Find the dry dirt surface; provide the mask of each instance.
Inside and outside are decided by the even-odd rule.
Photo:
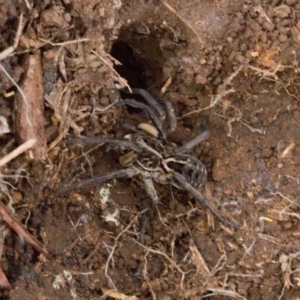
[[[300,203],[299,199],[300,177],[300,6],[299,0],[92,0],[88,1],[78,0],[0,0],[0,218],[0,279],[1,299],[158,299],[300,299]],[[159,204],[153,209],[141,176],[115,179],[100,184],[96,179],[90,185],[58,192],[58,188],[121,169],[120,162],[136,152],[122,151],[113,144],[74,142],[87,137],[122,138],[141,123],[151,123],[148,115],[142,109],[115,105],[122,99],[134,97],[135,101],[143,103],[141,98],[128,92],[131,88],[143,88],[158,100],[172,103],[178,127],[167,135],[168,146],[181,146],[205,129],[210,131],[210,138],[191,149],[189,154],[203,162],[207,169],[207,181],[199,190],[224,218],[237,225],[238,229],[226,226],[188,192],[168,184],[154,184]]]

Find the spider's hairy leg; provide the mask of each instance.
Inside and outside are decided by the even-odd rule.
[[[162,118],[164,119],[167,113],[169,124],[170,131],[172,132],[176,129],[177,125],[177,121],[173,106],[172,106],[171,102],[167,101],[168,100],[161,99],[158,101],[151,95],[145,90],[143,89],[134,88],[131,92],[141,95],[151,108],[157,113],[158,117]],[[160,102],[164,104],[165,112],[163,109],[160,104]]]
[[[164,119],[165,119],[166,113],[168,118],[170,130],[172,132],[176,129],[177,125],[177,121],[173,106],[172,106],[171,102],[167,101],[168,100],[161,99],[158,101],[150,94],[145,90],[143,89],[136,88],[132,89],[133,94],[138,94],[143,97],[144,100],[146,101],[153,111],[155,111],[158,117]],[[164,104],[165,112],[164,110],[162,106],[161,107],[160,102]]]
[[[137,145],[130,141],[126,140],[112,139],[108,138],[104,138],[100,136],[93,136],[95,137],[79,138],[73,138],[68,140],[67,143],[70,144],[90,145],[91,144],[99,144],[99,146],[101,146],[105,144],[110,144],[114,146],[120,146],[140,153],[140,149]]]
[[[180,173],[185,179],[185,180],[195,188],[198,188],[204,185],[207,179],[207,171],[205,165],[199,160],[195,157],[187,154],[178,154],[174,157],[171,157],[163,160],[162,163],[165,169],[166,170],[171,173],[174,171]],[[181,188],[173,180],[172,184],[176,187]]]
[[[132,91],[134,94],[138,94],[143,97],[143,98],[154,111],[156,111],[156,112],[158,116],[159,117],[164,119],[165,117],[165,112],[162,107],[156,99],[144,89],[137,88],[133,88]]]
[[[198,188],[202,186],[206,183],[207,177],[207,171],[205,165],[199,160],[195,157],[187,154],[178,154],[174,157],[179,161],[183,160],[184,164],[182,170],[182,174],[185,178],[194,188]]]
[[[175,171],[174,176],[175,178],[178,183],[196,198],[202,205],[207,207],[217,219],[221,222],[226,226],[230,227],[237,230],[241,227],[235,224],[234,224],[221,215],[219,211],[198,191],[190,184],[187,181],[182,175],[176,172]]]
[[[56,193],[64,193],[78,188],[82,188],[89,187],[102,184],[108,181],[119,178],[130,178],[135,176],[139,173],[138,170],[132,168],[129,168],[125,169],[113,171],[105,174],[95,176],[91,178],[74,183],[68,186],[61,187],[57,189],[56,188]]]
[[[175,153],[184,153],[190,150],[194,147],[196,146],[203,141],[207,140],[210,136],[211,135],[209,131],[207,130],[206,130],[200,134],[190,141],[179,147],[175,149]]]

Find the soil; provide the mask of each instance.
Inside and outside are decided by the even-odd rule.
[[[90,0],[24,1],[2,0],[0,4],[0,52],[13,45],[21,13],[25,14],[19,44],[8,55],[1,58],[1,65],[13,80],[0,70],[0,114],[8,122],[9,132],[1,125],[0,148],[2,158],[31,137],[39,140],[33,149],[22,154],[1,168],[1,201],[10,208],[11,214],[50,252],[49,257],[36,250],[9,226],[1,226],[2,247],[1,267],[11,286],[2,290],[1,299],[199,299],[206,297],[213,299],[300,299],[299,191],[300,187],[300,81],[299,77],[300,37],[300,3],[296,0],[244,0],[240,1],[218,0],[185,1],[175,0]],[[240,225],[238,230],[227,227],[187,192],[167,185],[154,184],[159,198],[158,206],[144,233],[144,244],[140,243],[146,211],[152,206],[140,177],[129,179],[116,179],[102,185],[96,184],[58,194],[56,188],[122,168],[119,162],[120,153],[108,145],[71,145],[69,139],[95,136],[123,138],[125,123],[134,126],[151,121],[144,111],[123,106],[107,107],[129,94],[123,91],[128,88],[144,88],[157,99],[169,100],[178,119],[176,129],[168,134],[167,140],[180,146],[198,135],[204,126],[211,132],[211,138],[194,147],[189,153],[204,162],[208,172],[207,183],[198,190],[231,222]],[[18,89],[23,90],[29,102],[25,101]]]

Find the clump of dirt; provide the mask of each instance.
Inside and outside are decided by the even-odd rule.
[[[299,219],[297,196],[299,188],[298,167],[300,163],[299,142],[299,80],[300,6],[297,0],[191,1],[168,0],[106,1],[41,1],[35,4],[7,0],[0,3],[0,52],[1,69],[0,73],[1,157],[5,156],[29,139],[39,142],[20,151],[18,157],[4,164],[1,160],[1,200],[8,208],[0,206],[0,215],[3,220],[0,230],[2,255],[0,279],[7,278],[6,285],[0,280],[3,296],[9,299],[72,299],[112,299],[198,299],[202,296],[218,299],[238,298],[245,299],[296,299],[299,295],[298,247]],[[176,130],[167,134],[170,144],[182,145],[200,133],[204,125],[211,133],[210,139],[193,148],[190,154],[202,161],[208,170],[208,181],[200,190],[222,215],[235,224],[241,224],[237,231],[222,224],[187,192],[167,185],[155,185],[159,200],[158,206],[147,227],[144,220],[152,203],[140,178],[112,180],[101,185],[89,186],[58,194],[55,189],[85,179],[104,174],[120,169],[120,155],[112,145],[72,145],[69,139],[97,136],[104,138],[124,138],[124,132],[135,130],[138,124],[151,122],[142,110],[115,105],[134,88],[144,88],[162,104],[166,100],[172,104],[177,120]],[[37,69],[27,68],[33,62]],[[35,117],[37,108],[42,117]]]

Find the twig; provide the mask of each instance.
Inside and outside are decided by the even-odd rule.
[[[4,157],[0,159],[0,167],[4,166],[7,163],[22,153],[29,149],[35,145],[36,141],[35,139],[31,139],[29,140],[18,147]]]
[[[19,235],[24,239],[37,250],[37,251],[46,255],[49,255],[49,252],[45,249],[47,248],[42,247],[38,241],[25,229],[23,227],[16,218],[11,215],[8,211],[5,205],[0,201],[0,216],[2,220],[6,223]]]
[[[31,11],[32,7],[32,6],[29,2],[28,0],[24,0],[25,3],[29,11]]]

